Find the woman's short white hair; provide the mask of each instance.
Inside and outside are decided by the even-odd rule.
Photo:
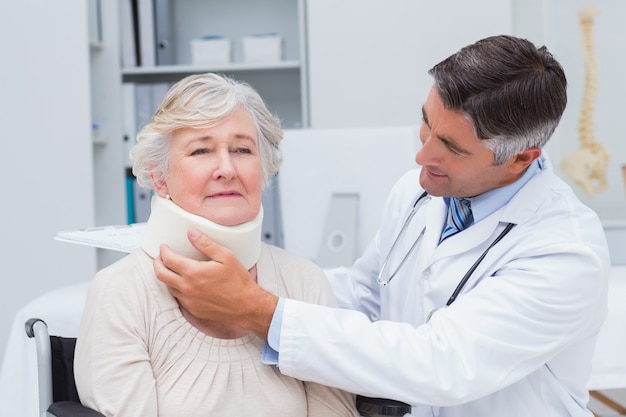
[[[153,181],[160,182],[167,180],[169,161],[170,140],[174,132],[183,128],[202,128],[216,125],[240,106],[249,113],[257,128],[264,187],[268,185],[273,177],[278,171],[282,158],[280,143],[283,137],[280,120],[269,111],[259,93],[247,84],[229,77],[212,73],[205,73],[188,76],[179,81],[171,87],[150,121],[137,135],[137,142],[129,152],[133,166],[132,170],[139,184],[146,188],[152,188]]]

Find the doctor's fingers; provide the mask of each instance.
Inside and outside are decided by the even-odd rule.
[[[165,264],[163,256],[159,255],[154,259],[153,264],[153,269],[157,278],[169,287],[173,288],[177,288],[184,283],[184,278],[175,270],[176,266],[172,266],[173,269],[171,269]],[[173,262],[169,261],[170,265]]]
[[[166,285],[171,295],[179,301],[179,303],[189,311],[195,311],[195,305],[198,301],[198,294],[202,292],[201,288],[195,280],[189,276],[182,275],[165,265],[163,258],[160,256],[153,261],[153,268],[157,278]],[[196,313],[199,318],[201,316]]]
[[[187,296],[196,296],[202,293],[210,287],[224,280],[229,274],[229,268],[217,262],[209,260],[203,261],[192,259],[174,252],[166,245],[161,245],[160,250],[160,255],[153,261],[153,268],[158,279],[168,286],[174,288],[179,292]]]

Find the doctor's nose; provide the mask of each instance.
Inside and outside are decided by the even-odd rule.
[[[421,166],[428,165],[429,161],[433,160],[432,146],[429,134],[427,133],[420,132],[420,140],[422,144],[420,148],[417,152],[415,156],[415,162]]]

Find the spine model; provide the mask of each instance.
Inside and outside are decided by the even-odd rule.
[[[608,150],[600,143],[596,141],[594,133],[593,113],[597,94],[598,74],[598,65],[593,34],[594,19],[598,14],[598,8],[590,4],[579,13],[579,23],[581,28],[582,48],[584,53],[585,71],[585,81],[583,99],[579,119],[578,130],[579,134],[580,148],[571,152],[561,161],[560,168],[567,175],[591,197],[600,192],[605,191],[607,187],[606,172],[609,156]]]

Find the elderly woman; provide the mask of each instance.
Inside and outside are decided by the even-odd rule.
[[[76,348],[75,369],[77,387],[82,403],[110,417],[223,416],[357,416],[353,394],[284,376],[276,367],[261,364],[264,341],[242,328],[226,323],[198,319],[182,308],[155,275],[152,264],[161,243],[192,257],[199,256],[186,240],[187,228],[194,227],[230,247],[249,269],[250,278],[268,290],[285,297],[332,305],[335,301],[322,271],[313,263],[261,242],[262,191],[277,171],[281,160],[279,146],[282,136],[279,121],[268,110],[258,93],[245,84],[213,74],[188,76],[172,87],[150,122],[142,129],[132,150],[133,170],[141,185],[153,188],[156,192],[141,249],[99,272],[91,284]]]

